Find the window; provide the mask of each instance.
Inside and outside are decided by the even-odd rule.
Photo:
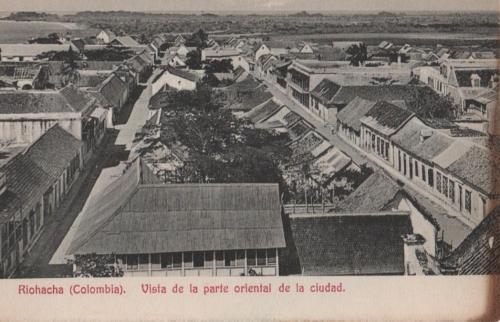
[[[458,188],[458,195],[459,205],[459,209],[461,212],[463,207],[462,198],[462,186],[459,185]]]
[[[403,158],[403,173],[406,177],[407,171],[407,167],[406,156],[404,153]]]
[[[196,267],[204,267],[205,263],[204,262],[204,253],[202,252],[195,252],[193,255],[193,266]]]
[[[401,151],[398,151],[398,169],[401,173]]]
[[[257,265],[266,265],[266,250],[264,249],[261,249],[257,250]]]
[[[443,176],[442,188],[442,192],[447,198],[448,196],[448,178],[445,176]]]
[[[441,191],[441,175],[438,171],[436,179],[436,187],[437,191],[441,193],[442,189]]]
[[[418,162],[417,160],[414,161],[415,167],[415,176],[418,177],[419,177],[419,173]]]
[[[168,253],[166,254],[161,254],[161,267],[162,269],[167,268],[172,268],[172,254]]]
[[[214,253],[212,251],[208,252],[209,251],[205,252],[205,259],[204,257],[205,263],[205,267],[212,267],[213,265],[213,255]]]
[[[174,253],[172,256],[172,267],[175,268],[181,268],[182,266],[182,253]]]
[[[236,266],[236,261],[235,252],[233,251],[226,251],[225,254],[225,266],[227,267],[232,266]]]
[[[256,265],[256,254],[255,250],[248,250],[247,253],[247,264],[248,266],[252,266]]]
[[[465,208],[470,214],[471,212],[471,191],[465,190]]]
[[[453,204],[455,201],[455,185],[454,181],[450,180],[449,181],[449,191],[448,196],[450,199]]]
[[[267,249],[267,261],[268,265],[277,263],[276,262],[276,249]]]
[[[388,161],[389,159],[389,142],[386,142],[385,145],[385,157]]]
[[[432,169],[428,169],[428,185],[431,187],[435,186],[434,185],[433,171]]]
[[[221,267],[224,266],[224,252],[222,251],[217,251],[216,254],[216,265],[217,267]]]
[[[136,254],[132,254],[134,255],[127,255],[126,262],[127,260],[127,270],[134,270],[138,269],[138,255]]]
[[[383,156],[385,156],[385,143],[382,139],[381,142],[381,149],[380,153],[381,152],[380,154]]]
[[[140,254],[139,257],[139,263],[138,268],[142,270],[149,269],[149,255],[147,254]]]
[[[238,250],[236,254],[236,266],[240,266],[240,267],[245,265],[244,260],[245,262],[245,251],[243,250]]]
[[[193,253],[189,252],[185,252],[184,255],[184,267],[188,268],[192,268],[193,266]]]
[[[426,179],[426,176],[425,167],[422,163],[421,168],[422,175],[422,179],[425,183]]]
[[[160,254],[151,254],[151,268],[154,269],[160,269],[161,267],[161,263],[160,256],[161,258]]]
[[[378,136],[376,139],[376,150],[377,154],[380,154],[380,139]]]

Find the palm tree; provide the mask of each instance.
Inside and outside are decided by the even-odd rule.
[[[350,64],[354,66],[359,66],[367,60],[367,48],[365,44],[361,43],[359,45],[355,44],[351,45],[347,50],[346,52],[350,55]]]
[[[75,84],[80,80],[80,74],[78,70],[78,66],[75,60],[75,55],[71,46],[68,51],[68,55],[66,56],[59,73],[61,76],[61,82],[64,87],[70,83]]]

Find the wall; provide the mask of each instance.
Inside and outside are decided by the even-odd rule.
[[[57,123],[63,128],[80,140],[82,139],[81,118],[78,113],[41,113],[39,114],[4,114],[0,115],[0,137],[5,140],[14,140],[15,143],[29,143],[31,142],[43,134],[50,127]]]
[[[421,212],[407,199],[403,198],[398,205],[398,210],[406,211],[410,211],[410,220],[412,224],[414,234],[419,234],[423,236],[426,240],[423,246],[427,253],[434,257],[436,256],[436,243],[437,229],[431,222],[427,220]]]

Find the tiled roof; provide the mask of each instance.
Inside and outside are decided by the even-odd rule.
[[[471,184],[480,189],[487,194],[500,195],[500,159],[499,155],[485,148],[474,145],[448,166],[446,170],[461,179]]]
[[[0,114],[14,114],[37,113],[50,113],[73,112],[80,112],[93,105],[94,101],[91,96],[77,89],[76,87],[69,86],[58,91],[18,91],[0,92]]]
[[[81,150],[82,142],[56,124],[48,130],[32,144],[27,149],[24,153],[29,158],[55,180],[59,179],[70,163]]]
[[[68,252],[70,254],[84,254],[88,253],[107,254],[126,254],[241,249],[280,248],[285,246],[278,184],[145,184],[140,180],[141,164],[140,159],[136,159],[123,175],[107,187],[100,196],[96,196],[82,215],[82,219]]]
[[[377,171],[371,175],[354,191],[343,200],[339,204],[336,208],[341,212],[367,212],[374,211],[376,212],[385,209],[386,205],[393,200],[396,194],[401,188],[398,184],[381,171]]]
[[[2,168],[6,176],[7,184],[7,189],[11,194],[15,194],[20,199],[10,200],[18,203],[20,202],[24,211],[27,211],[34,208],[38,202],[40,202],[43,195],[49,188],[53,181],[51,177],[39,167],[29,158],[23,154],[21,152]],[[3,223],[8,220],[13,214],[11,211],[19,207],[7,207],[5,212],[1,212],[0,223]]]
[[[125,47],[139,47],[142,45],[132,38],[133,37],[127,36],[119,36],[121,37],[116,37],[110,42],[113,43],[117,43]]]
[[[378,101],[361,119],[361,123],[385,135],[389,136],[393,134],[402,126],[414,116],[414,113],[390,103],[383,101]]]
[[[407,123],[392,137],[392,141],[398,146],[417,157],[430,161],[435,157],[450,147],[454,140],[446,135],[437,130],[431,128],[422,123],[419,119],[414,118]]]
[[[331,102],[332,104],[345,105],[352,101],[356,96],[368,100],[375,101],[379,101],[383,100],[388,101],[404,101],[408,103],[412,98],[411,93],[413,89],[419,90],[425,87],[413,85],[370,85],[368,86],[342,86]]]
[[[102,82],[98,89],[101,94],[110,104],[114,106],[119,106],[120,100],[123,105],[122,97],[123,99],[123,93],[127,90],[127,86],[116,74],[112,74],[103,82]]]
[[[328,105],[332,99],[337,93],[341,87],[340,85],[330,80],[325,78],[312,90],[310,94],[321,101],[323,105]]]
[[[444,260],[444,265],[455,268],[459,275],[479,275],[500,274],[500,206],[497,206],[468,236],[452,253],[449,257]]]
[[[197,82],[200,78],[199,75],[192,72],[187,71],[178,69],[168,66],[164,69],[170,73],[174,75],[188,80],[193,82]]]
[[[374,106],[376,102],[371,101],[356,97],[346,106],[338,112],[337,116],[337,120],[341,123],[357,131],[360,131],[361,123],[360,119]]]
[[[301,270],[303,275],[357,275],[404,274],[405,270],[403,235],[412,233],[412,225],[408,214],[403,212],[388,212],[381,212],[316,215],[312,214],[302,215],[290,215],[290,223],[293,241],[298,255]]]
[[[249,119],[254,123],[257,123],[265,120],[280,110],[283,104],[279,104],[273,99],[268,100],[268,101],[261,105],[257,106],[248,112],[244,114],[244,118],[245,117]]]

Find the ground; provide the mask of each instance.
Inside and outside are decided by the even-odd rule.
[[[129,101],[123,108],[120,115],[116,120],[116,129],[108,129],[107,135],[99,150],[87,163],[84,169],[59,208],[51,217],[46,218],[43,229],[39,238],[17,270],[14,276],[16,278],[37,278],[42,277],[47,278],[71,276],[72,272],[72,266],[67,264],[48,265],[60,246],[66,242],[65,238],[84,206],[86,201],[95,188],[97,182],[103,182],[102,176],[107,176],[120,162],[128,159],[129,150],[135,133],[146,121],[148,113],[147,106],[149,101],[148,92],[144,90],[145,86],[140,86],[131,96]]]

